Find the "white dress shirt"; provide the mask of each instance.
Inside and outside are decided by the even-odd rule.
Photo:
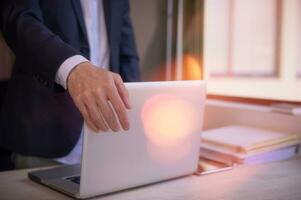
[[[105,69],[109,69],[109,61],[110,57],[109,52],[109,47],[106,27],[104,13],[103,4],[103,0],[81,0],[81,4],[85,23],[87,32],[88,39],[90,50],[90,62],[94,65]],[[67,79],[72,69],[77,65],[88,60],[80,55],[76,55],[67,59],[62,63],[57,72],[56,77],[56,82],[61,85],[67,90]],[[82,146],[83,140],[83,131],[76,145],[72,151],[65,157],[54,159],[65,164],[73,164],[80,163],[81,159]]]

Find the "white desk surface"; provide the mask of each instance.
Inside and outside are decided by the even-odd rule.
[[[301,200],[301,157],[292,160],[277,162],[266,164],[239,167],[229,171],[203,176],[191,176],[161,183],[151,185],[95,198],[102,200],[203,200],[246,200],[250,199],[267,200]],[[71,199],[66,196],[34,182],[30,181],[27,177],[28,170],[15,170],[17,171],[0,172],[0,200],[29,199],[39,199],[56,200]]]

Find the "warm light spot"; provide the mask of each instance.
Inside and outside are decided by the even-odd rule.
[[[187,54],[183,56],[183,79],[186,80],[200,80],[202,77],[202,75],[200,63],[194,56]]]
[[[142,119],[146,135],[149,139],[149,149],[150,155],[160,161],[168,162],[177,160],[188,154],[190,150],[190,142],[189,138],[194,130],[195,128],[196,115],[197,111],[195,111],[192,105],[188,102],[184,100],[179,97],[172,95],[159,95],[153,97],[146,102],[142,110]],[[170,152],[173,152],[172,157]]]
[[[190,132],[192,127],[191,124],[193,116],[194,111],[192,106],[188,103],[181,99],[171,95],[159,95],[161,96],[156,96],[147,101],[144,106],[142,112],[142,118],[145,130],[150,140],[158,145],[163,144],[161,145],[173,144],[181,140]]]

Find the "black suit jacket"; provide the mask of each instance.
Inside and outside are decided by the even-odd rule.
[[[80,0],[4,0],[0,14],[2,30],[7,43],[16,55],[16,60],[6,96],[2,105],[0,119],[0,146],[13,151],[26,155],[40,156],[49,158],[65,156],[72,150],[78,140],[81,130],[83,121],[81,116],[68,93],[59,85],[55,83],[55,75],[62,62],[71,56],[79,54],[89,58],[89,48],[81,6]],[[135,46],[133,32],[129,15],[129,0],[104,0],[104,9],[109,41],[111,58],[110,62],[111,70],[120,74],[124,81],[139,81],[138,57]]]

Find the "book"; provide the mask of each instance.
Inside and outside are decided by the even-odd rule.
[[[293,157],[298,153],[300,146],[299,144],[295,144],[297,145],[290,146],[275,150],[262,153],[255,155],[245,155],[244,157],[240,155],[230,154],[223,153],[212,150],[201,148],[200,152],[200,156],[202,159],[206,159],[216,161],[224,164],[229,166],[237,164],[256,164],[269,162],[283,160],[288,159]]]
[[[245,153],[255,151],[259,149],[266,148],[270,146],[281,144],[291,141],[299,141],[297,134],[292,134],[274,131],[262,129],[248,127],[236,125],[231,125],[233,126],[228,126],[210,130],[203,132],[202,137],[202,144],[207,144],[220,149],[226,149],[232,152],[239,153]]]
[[[267,146],[264,148],[255,149],[247,152],[236,152],[230,149],[226,148],[225,148],[222,146],[218,146],[202,142],[201,143],[201,149],[203,149],[214,152],[219,153],[226,155],[234,155],[239,158],[245,158],[251,156],[253,156],[271,151],[283,148],[300,144],[300,140],[296,139],[292,139],[294,140],[289,140],[284,142],[272,145]]]

